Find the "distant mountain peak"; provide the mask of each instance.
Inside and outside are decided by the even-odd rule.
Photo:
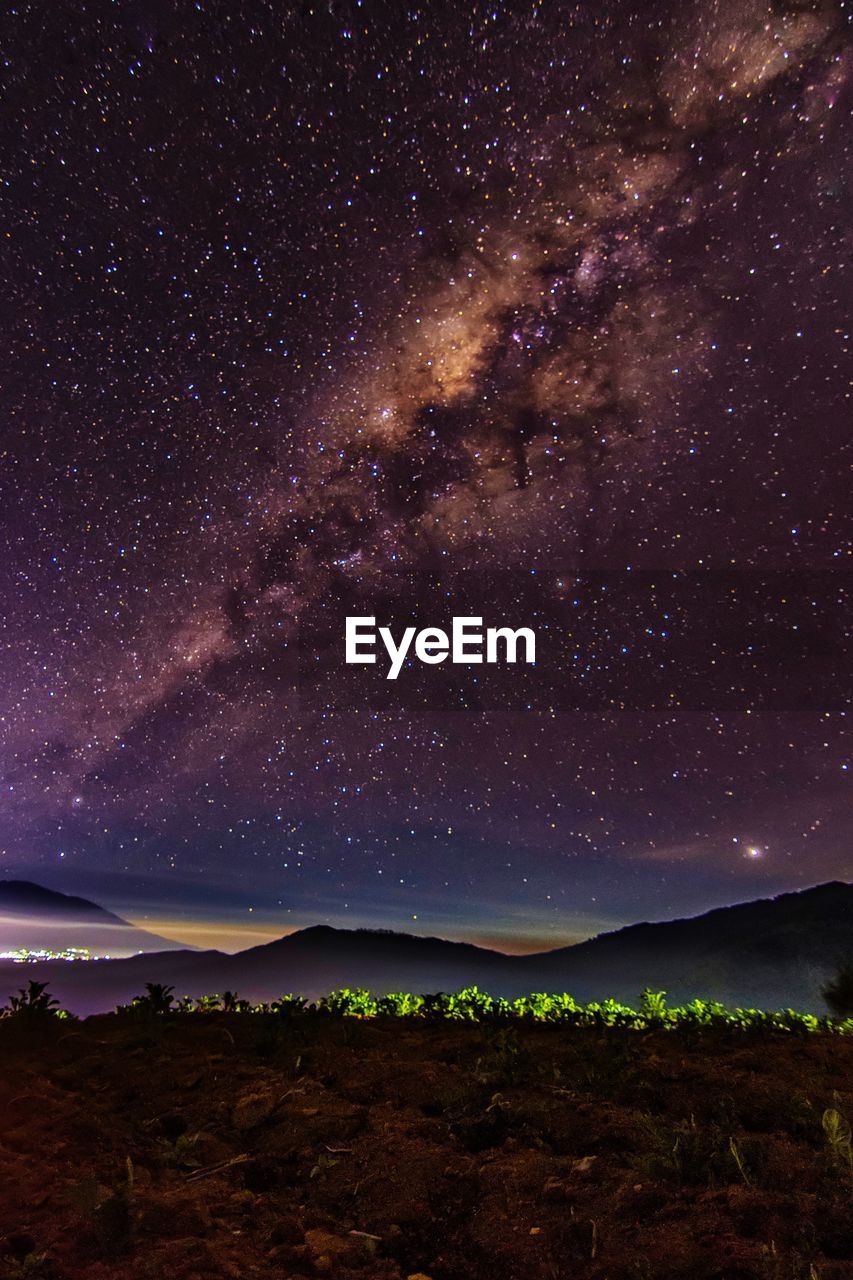
[[[53,890],[32,881],[20,879],[2,879],[0,883],[0,952],[62,952],[82,949],[96,955],[111,955],[176,949],[185,945],[138,927],[111,911],[87,899]]]
[[[311,947],[342,948],[361,951],[375,950],[380,952],[407,951],[427,951],[440,948],[448,952],[494,955],[505,958],[504,954],[469,942],[387,928],[356,927],[350,928],[319,924],[303,927],[270,942],[260,944],[240,954],[259,954],[269,950],[280,951],[297,949],[309,943]]]
[[[2,879],[0,883],[0,913],[27,914],[34,911],[43,916],[73,918],[79,920],[95,920],[102,923],[108,921],[116,926],[133,927],[125,920],[114,913],[87,899],[50,889],[31,881],[19,879]]]

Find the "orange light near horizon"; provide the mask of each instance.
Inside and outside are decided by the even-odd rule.
[[[257,923],[244,925],[231,920],[191,920],[162,917],[126,918],[137,927],[174,940],[177,947],[186,944],[206,950],[212,949],[230,952],[236,952],[261,944],[274,941],[296,931],[295,927],[272,924],[265,927]]]

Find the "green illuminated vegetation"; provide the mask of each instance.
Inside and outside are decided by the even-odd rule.
[[[832,1160],[836,1166],[853,1174],[853,1138],[851,1138],[851,1126],[845,1115],[835,1107],[825,1109],[822,1118],[822,1126],[828,1150]]]
[[[483,1023],[533,1022],[581,1027],[618,1028],[627,1030],[725,1028],[746,1031],[760,1030],[798,1034],[824,1033],[853,1034],[853,1018],[833,1019],[788,1009],[772,1011],[727,1007],[717,1002],[697,999],[679,1007],[667,1007],[665,992],[646,989],[637,1010],[611,999],[580,1004],[567,994],[534,993],[511,1000],[491,996],[472,985],[455,993],[416,994],[396,991],[376,998],[364,988],[339,988],[313,1003],[291,993],[274,1001],[254,1004],[230,992],[175,1000],[172,988],[148,983],[145,992],[120,1012],[202,1014],[216,1011],[245,1014],[276,1014],[286,1018],[313,1015],[358,1019],[401,1018],[422,1021],[444,1020]]]
[[[292,992],[270,1002],[252,1003],[233,992],[176,998],[173,986],[147,982],[144,993],[134,998],[130,1005],[119,1006],[117,1013],[141,1016],[202,1015],[216,1012],[245,1015],[276,1015],[286,1018],[314,1016],[359,1019],[398,1018],[422,1022],[443,1020],[479,1023],[542,1023],[585,1028],[610,1028],[636,1031],[717,1028],[745,1031],[766,1031],[797,1034],[853,1034],[853,1017],[823,1017],[790,1009],[770,1010],[730,1007],[717,1002],[698,999],[677,1007],[668,1007],[665,991],[644,990],[638,1010],[612,999],[580,1003],[567,993],[534,993],[511,1000],[492,996],[473,985],[454,993],[416,994],[398,991],[375,997],[365,988],[340,988],[312,1003]],[[32,982],[0,1010],[0,1017],[70,1016],[47,991],[45,983]]]

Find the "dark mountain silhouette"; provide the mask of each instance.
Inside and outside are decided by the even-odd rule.
[[[796,893],[719,909],[695,918],[630,926],[571,947],[527,956],[512,956],[462,943],[393,932],[312,927],[237,954],[180,950],[94,963],[42,963],[30,966],[0,966],[0,993],[12,990],[30,976],[47,981],[62,1003],[80,1014],[103,1010],[130,1000],[148,981],[171,983],[179,994],[199,995],[230,989],[257,1001],[294,991],[313,999],[339,986],[364,986],[377,993],[403,989],[419,992],[449,990],[475,984],[493,994],[511,997],[538,990],[568,991],[581,1001],[612,996],[634,1004],[645,986],[667,990],[672,1004],[697,996],[743,1006],[786,1007],[825,1012],[819,989],[840,958],[853,954],[853,885],[834,882]]]
[[[821,986],[841,958],[853,956],[853,885],[834,881],[805,890],[710,911],[702,916],[665,922],[636,924],[576,945],[534,957],[547,988],[564,978],[578,998],[597,998],[606,991],[621,999],[635,999],[638,985],[667,990],[672,1004],[698,996],[731,1004],[825,1010],[820,995]]]
[[[0,911],[24,916],[37,915],[46,919],[72,919],[126,925],[126,921],[108,910],[84,898],[58,892],[26,880],[0,880]]]
[[[498,994],[514,984],[519,958],[465,943],[380,930],[340,930],[326,926],[313,926],[273,942],[247,950],[234,957],[244,987],[265,984],[271,968],[288,976],[288,989],[313,996],[341,986],[360,986],[375,990],[406,990],[425,991],[456,990],[461,985],[477,985]]]
[[[26,880],[0,880],[0,953],[23,949],[61,951],[70,948],[86,948],[96,955],[123,956],[143,952],[158,952],[181,944],[136,927],[112,912],[86,899],[54,891]]]

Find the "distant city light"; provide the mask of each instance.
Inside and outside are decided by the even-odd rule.
[[[11,961],[15,963],[32,963],[44,961],[85,961],[108,960],[113,958],[110,954],[94,955],[87,948],[69,947],[61,950],[19,948],[4,951],[0,951],[0,961]]]

